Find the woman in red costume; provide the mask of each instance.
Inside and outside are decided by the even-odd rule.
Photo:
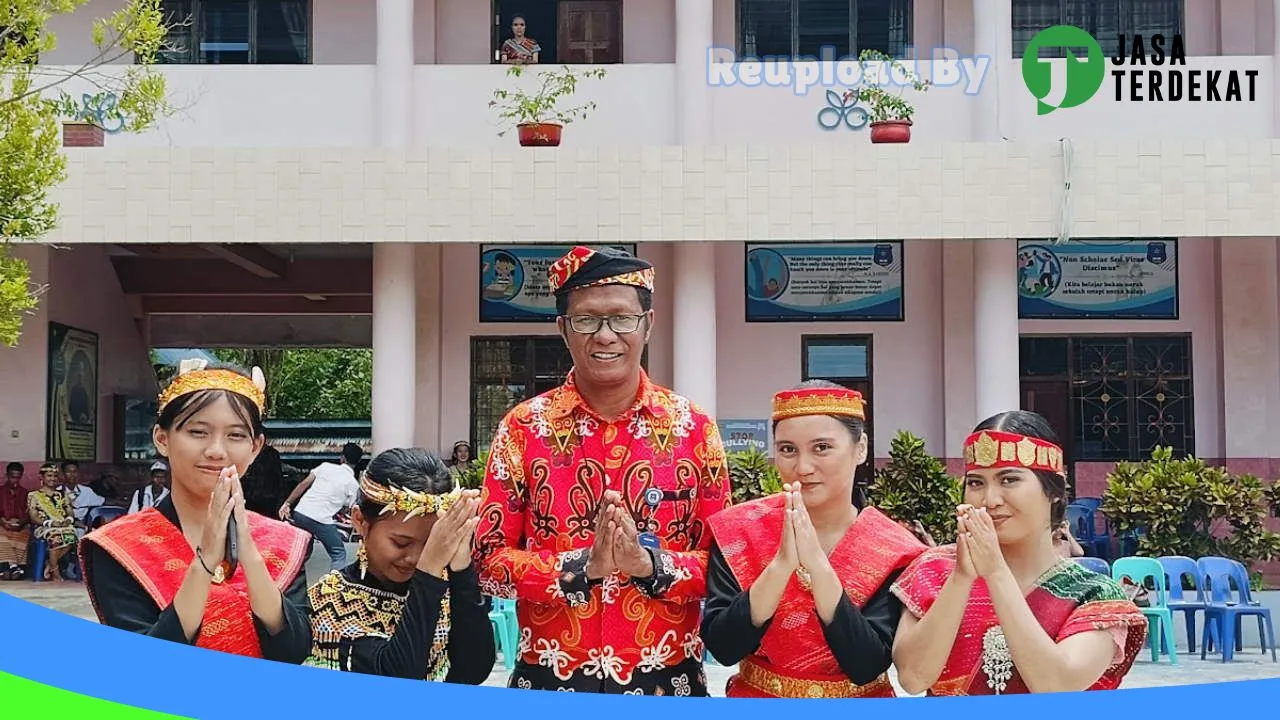
[[[908,611],[903,613],[894,651],[899,681],[906,692],[934,695],[982,695],[1117,689],[1146,639],[1147,621],[1117,583],[1061,556],[1054,542],[1054,531],[1064,519],[1066,500],[1066,478],[1063,452],[1046,420],[1035,413],[1020,410],[1001,413],[981,423],[965,442],[964,504],[958,508],[958,542],[928,550],[901,575],[893,589]]]
[[[289,525],[246,511],[239,479],[264,445],[265,381],[256,367],[251,377],[231,369],[207,369],[203,361],[184,361],[177,378],[161,393],[153,439],[159,453],[167,458],[172,478],[172,493],[157,506],[110,523],[82,538],[80,549],[84,578],[99,619],[103,624],[163,639],[234,654],[299,664],[311,653],[312,636],[304,566],[313,546],[310,535]],[[235,519],[232,542],[227,542],[230,518]]]
[[[855,471],[868,455],[863,397],[858,393],[825,381],[808,381],[796,389],[776,394],[773,404],[773,436],[777,467],[785,484],[783,493],[731,507],[710,518],[714,539],[709,565],[702,635],[709,651],[721,664],[740,664],[725,693],[730,697],[799,697],[822,698],[893,697],[895,693],[886,675],[902,606],[889,590],[892,581],[926,547],[907,529],[866,504],[854,483]]]

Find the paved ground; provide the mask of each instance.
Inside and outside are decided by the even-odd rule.
[[[1198,652],[1194,655],[1181,652],[1178,666],[1171,666],[1165,657],[1158,663],[1151,663],[1149,653],[1142,655],[1126,680],[1125,687],[1147,687],[1263,679],[1280,677],[1280,665],[1272,662],[1269,655],[1263,656],[1255,645],[1236,655],[1233,662],[1225,664],[1219,660],[1207,659],[1201,662]],[[0,591],[66,613],[92,621],[96,620],[84,589],[79,584],[65,583],[61,586],[23,582],[0,582]],[[707,671],[712,694],[721,697],[727,679],[733,674],[733,669],[709,664]],[[507,674],[499,661],[485,685],[506,686]]]

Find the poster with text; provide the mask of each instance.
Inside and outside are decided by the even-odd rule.
[[[746,252],[746,318],[748,322],[787,321],[899,321],[904,319],[903,294],[903,243],[899,241],[885,242],[846,242],[811,244],[748,244]]]
[[[1031,319],[1178,319],[1178,296],[1177,240],[1173,239],[1153,240],[1104,240],[1076,241],[1058,244],[1041,241],[1020,241],[1017,258],[1019,318]]]
[[[724,447],[727,452],[745,451],[753,449],[769,454],[769,421],[764,419],[728,419],[717,422],[721,435]]]
[[[529,322],[554,321],[556,316],[555,299],[549,289],[548,268],[571,249],[573,245],[488,245],[481,247],[480,264],[480,322]],[[632,244],[611,246],[636,255],[636,246]]]
[[[94,333],[50,322],[49,329],[47,425],[46,438],[47,459],[55,461],[71,460],[93,462],[97,459],[98,379],[98,336]]]

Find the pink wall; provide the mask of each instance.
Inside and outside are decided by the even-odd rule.
[[[104,464],[112,461],[113,414],[112,393],[150,395],[158,391],[145,346],[103,246],[80,245],[70,249],[53,250],[43,246],[21,246],[17,252],[32,263],[33,279],[49,284],[37,313],[26,321],[18,348],[0,348],[0,397],[5,398],[0,415],[0,461],[38,463],[45,459],[45,415],[46,403],[48,323],[52,321],[99,333],[98,439],[97,461]],[[81,470],[95,473],[94,465],[87,463]]]

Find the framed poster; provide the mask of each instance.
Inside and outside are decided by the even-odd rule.
[[[571,249],[574,245],[484,245],[480,247],[479,322],[539,322],[554,321],[556,316],[555,299],[550,290],[547,273],[550,266]],[[632,244],[611,245],[636,256],[636,245]]]
[[[849,321],[902,321],[904,317],[903,289],[904,279],[903,241],[883,241],[879,242],[844,242],[797,244],[747,244],[745,266],[746,322]]]
[[[49,322],[46,446],[46,458],[55,461],[73,460],[85,462],[95,462],[97,454],[99,341],[97,333]]]
[[[1023,319],[1178,319],[1178,244],[1175,238],[1152,239],[1105,239],[1067,242],[1059,244],[1036,240],[1019,241],[1017,260],[1019,317]]]
[[[717,422],[722,438],[724,449],[728,452],[744,451],[754,449],[767,454],[771,454],[769,446],[769,421],[765,419],[726,419]]]

